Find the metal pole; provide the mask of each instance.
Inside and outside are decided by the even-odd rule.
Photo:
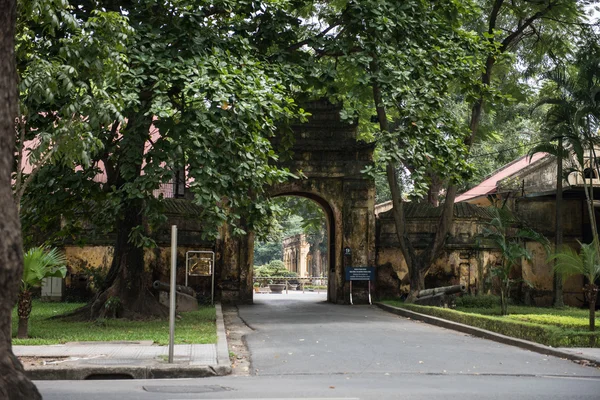
[[[215,254],[216,253],[212,252],[212,258],[211,271],[212,279],[211,298],[211,304],[214,305],[214,296],[215,278],[215,270],[214,272],[215,266]]]
[[[170,293],[169,331],[169,344],[168,363],[173,363],[174,345],[175,319],[176,297],[176,273],[177,251],[177,226],[172,224],[171,237],[171,270]]]
[[[370,284],[370,279],[368,282],[368,290],[369,304],[372,305],[371,297]]]
[[[350,304],[353,305],[352,294],[352,281],[350,281]]]
[[[190,251],[186,252],[186,261],[185,268],[186,266],[185,279],[185,286],[188,286],[188,282],[189,266],[189,252]]]

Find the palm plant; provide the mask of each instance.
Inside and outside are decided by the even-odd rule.
[[[586,166],[590,171],[594,169],[600,177],[600,167],[596,161],[596,146],[599,142],[598,133],[600,126],[600,71],[598,67],[600,63],[600,47],[596,33],[588,32],[588,40],[583,42],[574,64],[570,66],[560,66],[545,75],[552,86],[552,94],[540,101],[536,107],[540,105],[549,105],[543,126],[546,134],[546,140],[529,151],[530,156],[537,152],[547,152],[557,157],[556,231],[555,249],[562,248],[562,183],[565,178],[563,171],[563,159],[569,157],[573,167],[566,171],[566,175],[575,172],[584,177],[583,182],[593,239],[598,244],[598,234],[594,211],[593,172],[588,183],[585,178]],[[562,306],[562,283],[559,274],[555,274],[554,289],[554,306]],[[586,149],[589,153],[589,166],[586,165],[584,154]],[[574,157],[568,156],[572,153]]]
[[[495,216],[489,223],[489,228],[485,228],[484,232],[484,236],[492,241],[500,251],[501,255],[501,262],[492,269],[492,274],[498,278],[500,282],[501,302],[501,315],[508,315],[508,303],[510,295],[510,289],[515,280],[510,277],[513,268],[523,259],[530,260],[532,255],[529,250],[524,247],[524,241],[529,240],[536,241],[543,244],[546,249],[548,240],[542,235],[530,229],[523,228],[514,230],[511,226],[516,222],[508,211],[503,208],[498,208],[494,207],[490,209]]]
[[[583,244],[579,242],[581,249],[579,253],[569,247],[565,247],[560,251],[550,256],[549,259],[555,261],[555,272],[561,274],[564,278],[576,275],[583,275],[588,281],[583,289],[589,303],[589,325],[590,331],[595,331],[595,308],[598,291],[598,287],[595,283],[600,277],[600,255],[598,252],[598,243]]]
[[[45,247],[35,247],[28,250],[24,255],[24,264],[23,275],[20,286],[17,309],[19,318],[17,338],[28,338],[28,322],[32,307],[32,295],[31,290],[36,287],[40,287],[44,278],[55,277],[65,278],[66,272],[66,257],[55,248],[49,249]]]

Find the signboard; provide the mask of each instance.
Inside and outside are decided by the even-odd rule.
[[[188,276],[210,276],[212,281],[211,286],[211,304],[214,304],[214,286],[215,277],[214,273],[215,257],[215,253],[211,251],[186,251],[186,265],[185,286],[188,286]]]
[[[200,254],[191,252],[187,252],[193,254],[188,254],[187,260],[188,276],[212,276],[212,254]]]
[[[346,281],[375,281],[375,267],[346,267],[345,272],[345,277]]]

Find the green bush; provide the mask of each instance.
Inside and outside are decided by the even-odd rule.
[[[470,295],[462,295],[464,296],[457,297],[455,303],[457,308],[492,308],[496,307],[500,305],[500,297],[493,295],[476,295],[478,296]]]
[[[269,277],[276,278],[297,277],[297,273],[287,270],[283,262],[279,260],[275,260],[267,264],[262,266],[254,267],[254,276],[258,278],[267,278]]]
[[[530,322],[511,318],[512,316],[506,317],[473,313],[469,311],[460,311],[442,308],[407,304],[397,300],[383,302],[384,303],[416,312],[433,316],[483,329],[509,336],[531,341],[554,347],[600,347],[600,332],[591,332],[583,330],[568,329],[559,326]]]
[[[511,319],[545,325],[553,325],[568,329],[580,329],[584,330],[589,328],[589,320],[576,317],[547,314],[538,315],[534,314],[514,314],[507,317]]]

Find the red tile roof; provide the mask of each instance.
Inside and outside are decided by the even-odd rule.
[[[537,153],[530,159],[527,155],[512,161],[496,171],[478,185],[458,196],[455,201],[458,202],[465,201],[473,198],[490,195],[496,192],[497,184],[499,181],[516,173],[533,163],[543,158],[549,154],[545,153]]]

